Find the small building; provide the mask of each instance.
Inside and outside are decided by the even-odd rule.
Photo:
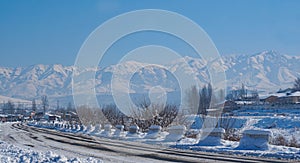
[[[296,104],[300,103],[300,91],[296,91],[298,92],[294,92],[290,97],[292,98],[292,102],[294,103],[298,103]]]
[[[263,102],[269,104],[273,104],[277,103],[278,99],[278,96],[272,95],[262,100]]]
[[[287,95],[282,97],[279,97],[278,99],[278,103],[283,104],[296,104],[300,103],[300,91],[297,91],[293,93],[287,93]]]
[[[0,122],[6,122],[7,121],[8,115],[0,114]]]
[[[3,122],[10,122],[21,121],[23,119],[23,115],[19,114],[1,114],[0,117],[0,121]]]
[[[265,103],[270,104],[280,104],[278,105],[287,104],[296,104],[300,103],[300,91],[295,91],[297,92],[293,92],[281,93],[273,94],[261,100]]]
[[[33,119],[37,120],[38,121],[43,118],[44,114],[43,112],[37,112],[33,114]]]
[[[60,121],[61,120],[61,116],[57,115],[49,114],[47,113],[44,117],[45,120],[50,121]]]
[[[233,101],[227,100],[226,102],[225,100],[223,111],[226,112],[230,112],[238,108],[238,105]]]

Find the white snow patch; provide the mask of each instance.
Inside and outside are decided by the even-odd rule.
[[[14,145],[12,145],[2,141],[0,141],[0,161],[1,163],[22,162],[46,162],[67,163],[90,163],[90,162],[94,163],[98,163],[103,162],[102,160],[98,160],[91,157],[85,159],[77,158],[71,158],[51,152],[52,151],[42,152],[41,152],[29,149],[21,148]]]

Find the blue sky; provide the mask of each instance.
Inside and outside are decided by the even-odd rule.
[[[237,1],[229,0],[219,1],[215,0],[199,1],[180,1],[176,0],[168,1],[155,0],[149,1],[99,1],[91,0],[87,1],[71,0],[29,0],[25,1],[17,0],[0,0],[0,66],[14,67],[19,66],[26,66],[34,64],[56,64],[73,65],[78,51],[86,38],[94,29],[105,21],[113,17],[126,12],[139,9],[163,9],[179,13],[191,19],[200,25],[208,34],[216,45],[220,53],[224,55],[231,54],[249,54],[259,52],[266,50],[275,50],[283,54],[300,55],[300,1],[296,0],[249,0]],[[110,53],[122,53],[123,48],[129,44],[133,48],[140,44],[135,45],[134,38],[128,37],[126,44],[120,45]],[[117,61],[121,54],[114,56],[108,54],[105,59],[103,64],[106,65],[112,64]],[[153,40],[145,43],[152,43],[156,36],[148,34],[136,37],[146,38],[145,36],[152,37]],[[188,49],[185,53],[189,53]]]

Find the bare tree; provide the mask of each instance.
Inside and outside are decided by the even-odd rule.
[[[57,102],[56,110],[59,110],[60,108],[60,104],[58,99]]]
[[[35,99],[33,99],[32,102],[32,111],[36,112],[37,108]]]
[[[135,124],[139,126],[142,131],[147,131],[151,125],[158,125],[164,128],[171,124],[176,117],[178,113],[178,107],[175,105],[169,105],[163,106],[165,105],[155,104],[147,105],[147,103],[140,103],[138,108],[132,109],[130,115],[126,115],[119,110],[115,105],[108,105],[106,106],[102,109],[103,113],[109,122],[113,125],[115,125],[120,124],[125,126],[125,131],[131,124]]]
[[[142,131],[146,131],[151,125],[158,125],[162,127],[163,129],[169,126],[174,120],[177,116],[179,110],[177,106],[168,104],[166,106],[158,104],[152,104],[146,108],[139,108],[139,109],[132,112],[132,123],[136,124],[140,127]]]
[[[113,126],[118,125],[124,125],[125,127],[125,123],[129,118],[119,110],[116,106],[117,105],[108,105],[104,107],[103,106],[102,112],[105,117],[106,120],[110,122]]]
[[[15,109],[15,108],[14,104],[10,101],[8,101],[8,102],[4,104],[4,109],[3,109],[5,113],[12,114],[14,113]]]
[[[43,111],[44,115],[45,115],[47,108],[48,110],[49,104],[48,99],[46,95],[44,95],[44,97],[43,95],[41,99],[42,103]]]
[[[186,91],[186,97],[188,110],[190,111],[189,114],[196,113],[198,112],[199,104],[200,100],[199,102],[200,97],[198,96],[200,96],[199,91],[196,86],[192,86],[191,89]]]
[[[191,89],[186,92],[187,101],[188,111],[190,111],[186,114],[191,114],[195,113],[200,116],[199,117],[202,122],[201,124],[203,124],[207,114],[207,111],[210,107],[213,95],[212,88],[211,84],[207,84],[209,85],[205,85],[200,89],[202,90],[198,90],[196,86],[192,86]],[[176,118],[176,123],[187,124],[191,123],[189,121],[187,116],[183,116],[180,114],[179,113],[179,117]]]
[[[300,78],[298,77],[295,81],[293,90],[294,89],[296,91],[300,91]]]
[[[209,108],[211,103],[212,97],[212,88],[211,84],[208,84],[208,86],[203,86],[200,93],[199,94],[199,99],[200,97],[199,101],[198,114],[207,115],[207,111]]]
[[[87,125],[91,124],[94,125],[99,124],[103,124],[108,123],[107,119],[104,114],[100,108],[89,107],[89,106],[84,105],[76,108],[77,113],[82,124]]]
[[[247,97],[247,91],[244,84],[242,84],[242,86],[239,92],[239,95],[242,101],[243,100]]]
[[[74,109],[74,107],[73,107],[71,102],[69,102],[67,107],[67,111],[73,111]]]

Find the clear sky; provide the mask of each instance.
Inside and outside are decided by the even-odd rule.
[[[209,35],[216,45],[221,54],[225,55],[230,54],[248,54],[269,50],[275,50],[281,53],[295,55],[300,55],[300,0],[226,0],[188,1],[178,0],[166,1],[158,0],[144,1],[138,0],[126,1],[122,1],[70,0],[0,0],[0,66],[6,66],[10,67],[21,66],[26,66],[34,64],[56,64],[73,65],[78,51],[86,38],[94,29],[105,21],[117,15],[130,11],[140,9],[163,9],[179,13],[191,19],[200,25]],[[114,57],[106,57],[105,64],[108,65],[115,62]],[[119,50],[122,46],[116,49],[115,51]]]

